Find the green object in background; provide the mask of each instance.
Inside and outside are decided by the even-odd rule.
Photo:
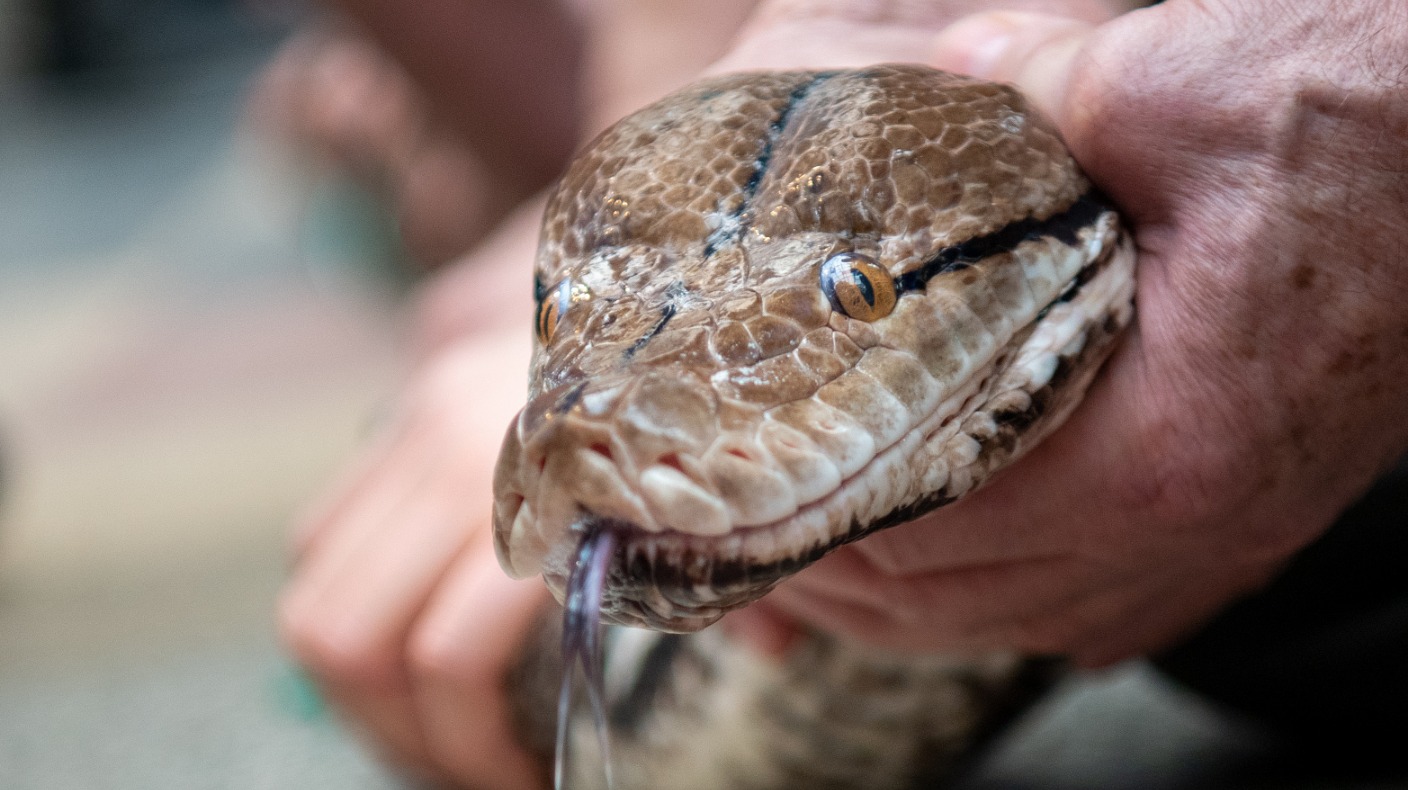
[[[295,666],[290,665],[283,669],[272,681],[275,703],[278,709],[293,718],[306,722],[325,722],[330,720],[326,703],[321,694],[305,671]]]
[[[307,260],[315,265],[348,269],[360,275],[368,275],[398,291],[405,291],[413,281],[413,267],[408,265],[408,254],[403,246],[394,213],[385,200],[348,178],[335,173],[327,173],[313,189],[304,222],[303,249]]]

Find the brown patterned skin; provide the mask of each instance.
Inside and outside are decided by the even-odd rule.
[[[817,303],[809,266],[842,238],[871,251],[893,272],[911,269],[941,247],[993,231],[1017,217],[1048,215],[1072,203],[1088,186],[1051,127],[1030,114],[1025,100],[1010,87],[974,81],[920,67],[886,66],[820,79],[810,72],[726,76],[698,84],[622,121],[593,142],[568,170],[548,206],[535,274],[547,288],[569,277],[594,290],[598,308],[572,317],[573,335],[591,344],[559,339],[534,358],[534,396],[557,385],[619,368],[611,351],[628,347],[652,329],[667,289],[681,289],[691,297],[691,311],[676,314],[667,330],[652,341],[652,359],[687,348],[702,335],[690,328],[718,320],[710,350],[725,365],[745,365],[792,351],[806,332],[826,325],[831,311]],[[770,128],[797,90],[807,92],[788,111],[787,129],[773,142]],[[708,266],[696,266],[715,236],[720,239]],[[611,299],[622,295],[645,308],[634,311]],[[750,188],[765,152],[769,161],[758,183]],[[701,360],[692,356],[681,363],[699,369]],[[580,359],[587,347],[596,362]]]
[[[547,209],[538,273],[546,280],[555,280],[602,247],[640,244],[666,250],[683,259],[699,254],[714,228],[704,219],[712,214],[738,215],[749,201],[753,238],[743,246],[804,232],[875,234],[896,245],[887,262],[902,268],[931,248],[987,233],[1017,217],[1048,213],[1071,202],[1086,187],[1054,129],[1031,114],[1025,99],[1009,86],[976,81],[922,67],[897,65],[835,74],[806,72],[730,75],[698,83],[617,124],[593,142],[568,170]],[[806,92],[788,111],[787,129],[772,143],[769,129],[798,90]],[[750,202],[748,184],[758,171],[757,160],[770,147],[770,162]]]
[[[1080,394],[1079,381],[1056,407],[1030,401],[1052,372],[1003,371],[1041,314],[1087,263],[1067,247],[1105,255],[1114,245],[1113,213],[1096,215],[1063,245],[1034,240],[930,278],[880,320],[861,321],[836,312],[817,281],[820,262],[841,251],[865,256],[898,281],[915,274],[943,250],[998,234],[1019,222],[1058,221],[1090,189],[1055,133],[1013,89],[915,66],[891,65],[853,71],[729,75],[692,86],[620,122],[587,146],[549,201],[536,269],[540,309],[529,402],[509,432],[496,474],[496,547],[514,575],[542,574],[559,595],[584,524],[606,524],[627,534],[603,610],[610,619],[691,630],[766,592],[776,581],[846,540],[961,495],[1018,453],[1021,430],[1049,427]],[[1005,424],[1009,437],[984,448],[982,424],[955,429],[996,386],[1014,390],[1007,411],[1033,410]],[[899,466],[892,449],[916,433],[928,443]],[[1066,360],[1097,367],[1106,343]],[[1128,318],[1126,309],[1103,335],[1112,335]],[[949,482],[920,473],[938,468]],[[1098,305],[1086,322],[1103,322]]]
[[[701,83],[620,122],[592,143],[567,172],[548,205],[535,275],[546,289],[568,279],[591,290],[592,302],[573,309],[560,335],[534,356],[532,396],[585,378],[632,375],[620,362],[625,350],[651,332],[667,302],[680,308],[635,360],[637,370],[677,363],[685,374],[707,378],[720,368],[746,366],[795,351],[809,332],[828,326],[832,311],[819,299],[811,266],[842,243],[870,253],[894,274],[914,268],[939,248],[996,230],[1017,217],[1049,215],[1070,205],[1088,186],[1052,129],[1034,116],[1014,89],[909,66],[887,66],[820,79],[809,72],[727,76]],[[770,381],[764,394],[740,379],[720,406],[761,395],[779,403],[813,394],[797,375],[824,378],[835,357],[848,364],[856,351],[841,338],[813,335],[827,359],[798,359],[811,370],[787,372],[795,392]],[[787,129],[773,142],[770,128],[799,90],[806,94],[788,109]],[[769,158],[757,184],[759,160]]]

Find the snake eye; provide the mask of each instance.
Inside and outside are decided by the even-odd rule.
[[[564,280],[550,290],[544,292],[540,291],[535,322],[535,329],[538,340],[545,345],[551,341],[563,316],[572,303],[572,290],[570,280]]]
[[[871,258],[852,252],[843,252],[831,256],[820,267],[820,281],[822,289],[835,310],[854,319],[871,323],[886,316],[894,309],[897,299],[897,290],[893,278]]]

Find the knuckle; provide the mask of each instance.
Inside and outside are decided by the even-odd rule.
[[[401,680],[398,657],[382,636],[370,630],[346,623],[355,623],[356,619],[321,613],[295,601],[285,601],[279,606],[278,622],[281,639],[296,661],[320,679],[342,686],[371,689],[395,688]]]
[[[407,662],[413,675],[439,683],[452,682],[459,678],[472,674],[472,670],[466,669],[463,649],[451,640],[443,638],[435,631],[427,629],[417,629],[411,636],[407,650]]]
[[[420,687],[452,690],[457,695],[480,697],[486,694],[496,694],[506,668],[495,663],[497,653],[488,653],[465,642],[463,632],[454,628],[437,628],[433,621],[413,630],[409,637],[406,649],[406,659],[409,671]]]

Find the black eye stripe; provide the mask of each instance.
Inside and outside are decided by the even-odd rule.
[[[1012,222],[990,234],[974,238],[940,250],[920,267],[900,274],[896,279],[897,289],[900,293],[924,289],[930,279],[940,274],[961,269],[987,257],[1014,250],[1022,242],[1049,236],[1069,246],[1075,246],[1078,242],[1080,230],[1093,224],[1110,208],[1105,198],[1098,192],[1093,190],[1083,195],[1065,210],[1044,220],[1038,220],[1030,217]]]

